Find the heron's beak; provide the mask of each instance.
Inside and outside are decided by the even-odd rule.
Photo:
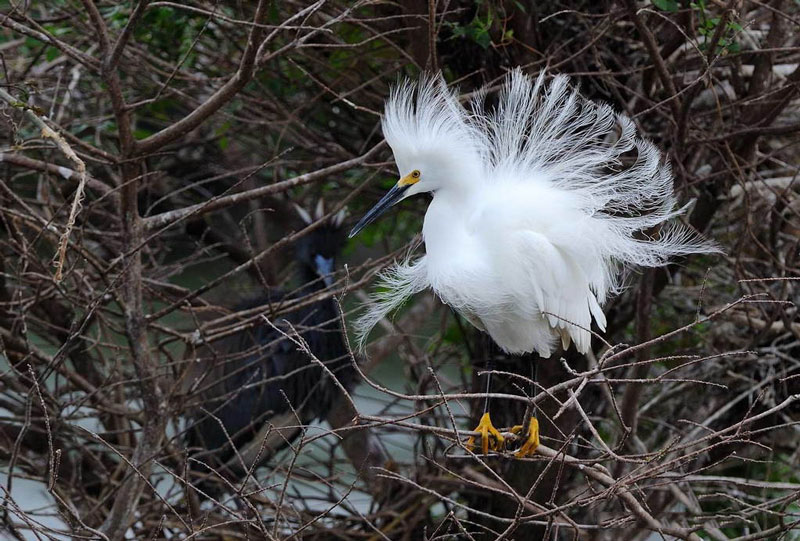
[[[365,227],[375,220],[395,204],[402,199],[404,194],[411,184],[403,184],[401,181],[392,188],[354,227],[349,234],[349,238],[353,237],[361,231]]]

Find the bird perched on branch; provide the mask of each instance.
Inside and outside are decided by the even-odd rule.
[[[500,348],[510,354],[538,353],[543,359],[551,356],[559,344],[566,349],[572,342],[581,354],[590,350],[592,321],[603,332],[606,320],[601,306],[620,285],[619,271],[622,266],[661,266],[672,256],[714,251],[713,246],[670,218],[677,216],[670,168],[654,144],[637,137],[633,122],[607,105],[590,102],[569,86],[567,76],[557,76],[547,85],[544,72],[534,80],[516,69],[505,79],[495,110],[485,112],[480,94],[465,109],[440,76],[426,76],[416,83],[407,81],[392,90],[382,120],[383,133],[394,154],[400,180],[352,229],[351,237],[399,201],[418,193],[433,193],[423,224],[425,256],[397,264],[383,274],[384,289],[356,324],[362,341],[377,322],[415,293],[429,288],[479,329],[486,331]],[[503,435],[492,425],[487,401],[478,427],[483,453],[503,447]],[[538,423],[534,414],[527,425],[511,429],[526,436],[516,456],[531,455],[539,444]],[[488,369],[487,396],[492,375]]]
[[[341,212],[298,240],[295,246],[295,258],[301,287],[289,295],[277,289],[239,305],[237,311],[311,301],[307,304],[273,319],[268,311],[254,325],[206,348],[188,379],[200,396],[200,406],[188,435],[188,446],[193,452],[192,469],[205,475],[209,473],[209,467],[230,479],[242,478],[252,467],[264,461],[299,435],[304,425],[325,417],[342,388],[350,389],[356,374],[343,336],[339,310],[333,298],[312,299],[333,284],[336,258],[344,240],[341,228],[345,213]],[[307,226],[325,216],[321,201],[313,216],[304,209],[295,207]],[[292,338],[305,342],[309,351],[303,351]],[[327,369],[312,361],[311,354],[323,363]]]

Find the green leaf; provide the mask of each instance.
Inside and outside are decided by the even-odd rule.
[[[26,37],[25,40],[24,45],[31,49],[33,49],[42,45],[44,44],[40,41],[34,38],[28,37]]]
[[[491,38],[487,31],[477,32],[474,38],[475,42],[484,49],[488,49],[491,43]]]
[[[462,38],[466,36],[466,30],[464,27],[460,26],[454,26],[452,29],[452,33],[453,37],[455,37]]]
[[[135,138],[135,139],[139,140],[146,139],[144,138],[151,136],[153,132],[150,130],[142,128],[138,128],[133,131],[133,134]]]
[[[659,9],[663,11],[672,12],[678,12],[679,6],[676,0],[652,0],[652,4]]]

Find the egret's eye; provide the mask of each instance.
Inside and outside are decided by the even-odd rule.
[[[419,170],[414,170],[398,181],[398,186],[405,186],[412,185],[420,181],[421,173]]]

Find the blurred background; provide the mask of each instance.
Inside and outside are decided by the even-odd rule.
[[[800,142],[800,6],[793,0],[518,1],[514,0],[284,1],[204,1],[9,0],[0,4],[0,535],[9,539],[740,539],[799,539],[800,322],[797,317]],[[348,230],[397,180],[391,153],[382,140],[379,115],[392,84],[437,69],[467,99],[483,87],[489,109],[506,72],[517,65],[530,74],[567,73],[584,95],[626,113],[668,156],[685,222],[721,245],[724,255],[689,258],[659,270],[626,269],[625,288],[607,304],[608,328],[585,357],[570,349],[538,364],[543,449],[533,459],[473,455],[461,445],[482,412],[479,372],[489,356],[500,356],[491,413],[499,427],[518,423],[524,409],[531,358],[502,358],[477,331],[425,292],[375,329],[364,351],[352,351],[350,327],[381,269],[418,252],[426,197],[413,198],[349,241]]]

